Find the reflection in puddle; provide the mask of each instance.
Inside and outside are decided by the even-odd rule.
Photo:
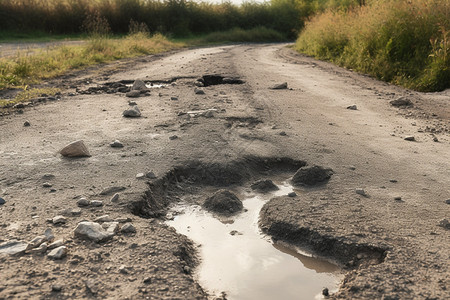
[[[178,206],[173,209],[181,214],[166,223],[175,228],[178,232],[187,236],[196,243],[201,245],[200,250],[202,261],[197,272],[199,283],[212,294],[219,295],[223,290],[227,295],[227,299],[320,299],[322,289],[326,287],[331,291],[336,290],[342,276],[339,272],[339,268],[329,262],[302,254],[282,243],[273,244],[271,240],[260,232],[258,225],[259,212],[266,201],[275,196],[285,195],[293,190],[288,184],[279,185],[280,190],[267,195],[256,195],[252,193],[247,193],[240,197],[243,201],[245,211],[233,217],[234,222],[221,222],[211,214],[205,211],[199,206]]]
[[[148,83],[147,82],[146,87],[150,89],[162,88],[167,86],[167,84],[158,84],[152,83]],[[127,87],[131,87],[134,85],[132,84],[126,84]]]

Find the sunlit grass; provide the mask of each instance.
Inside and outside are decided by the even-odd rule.
[[[296,50],[321,59],[330,60],[344,66],[360,71],[371,74],[377,78],[420,91],[436,91],[450,88],[450,2],[437,0],[381,0],[370,1],[368,6],[346,11],[328,11],[315,17],[308,23],[296,42]]]

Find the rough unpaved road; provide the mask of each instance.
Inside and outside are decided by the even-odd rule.
[[[0,208],[0,243],[15,239],[29,242],[50,226],[56,239],[63,239],[69,253],[62,260],[53,260],[38,254],[21,254],[17,256],[0,256],[0,299],[73,299],[88,298],[111,299],[203,299],[209,296],[195,281],[194,269],[198,262],[196,246],[163,223],[167,206],[178,201],[200,203],[216,188],[225,187],[231,190],[249,186],[258,179],[292,174],[303,163],[331,168],[335,172],[328,182],[319,186],[299,188],[297,198],[279,197],[268,202],[261,211],[260,227],[275,239],[285,240],[341,264],[347,273],[338,292],[330,297],[341,299],[448,299],[450,295],[450,230],[440,225],[441,220],[450,218],[450,205],[444,202],[450,198],[450,91],[430,94],[417,93],[383,83],[335,66],[296,54],[282,45],[241,45],[195,49],[127,61],[97,68],[48,83],[65,88],[61,101],[26,107],[21,115],[17,110],[0,118],[0,196],[7,201]],[[113,220],[122,222],[129,217],[137,232],[132,234],[118,233],[109,241],[99,244],[74,237],[74,229],[81,220],[92,221],[106,213]],[[139,79],[172,82],[163,88],[152,90],[150,95],[131,99],[120,93],[95,93],[98,84]],[[208,73],[244,80],[244,84],[221,84],[204,87],[205,95],[194,93],[195,80]],[[66,144],[79,138],[84,140],[92,155],[88,158],[63,159],[57,152]],[[135,101],[143,113],[141,118],[124,118],[121,113],[129,107],[128,100]],[[103,200],[103,206],[77,209],[77,201],[83,197],[92,200]],[[409,108],[395,108],[388,102],[404,95],[415,104]],[[46,220],[62,214],[67,218],[65,225],[53,225]],[[120,187],[118,204],[109,201],[114,192],[104,190],[111,187]],[[135,174],[153,171],[158,179],[137,179]],[[271,85],[287,82],[290,89],[270,90]],[[205,109],[216,109],[206,115],[185,113]],[[109,144],[116,139],[124,144],[124,148],[111,148]],[[365,195],[357,194],[355,189],[364,189]],[[81,93],[90,87],[94,87],[89,94]],[[414,135],[415,141],[403,140]],[[32,126],[22,126],[27,119]],[[355,104],[358,110],[346,109]]]

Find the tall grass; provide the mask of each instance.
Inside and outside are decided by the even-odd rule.
[[[50,78],[64,73],[69,70],[76,69],[98,63],[112,61],[112,60],[141,55],[158,53],[183,46],[182,44],[170,42],[167,38],[160,34],[156,34],[150,37],[148,33],[137,32],[120,39],[115,39],[99,36],[94,36],[90,38],[86,44],[79,46],[64,46],[52,49],[48,49],[29,55],[25,52],[20,52],[16,57],[10,58],[0,58],[0,89],[21,86],[36,83],[43,79]]]
[[[450,88],[450,1],[444,0],[374,0],[369,2],[367,6],[357,7],[347,10],[329,10],[313,18],[307,23],[304,31],[300,34],[295,46],[297,50],[321,59],[330,60],[344,66],[368,73],[380,79],[421,91],[436,91]]]
[[[158,32],[180,36],[203,34],[218,31],[225,31],[238,27],[242,29],[250,29],[261,26],[289,34],[293,39],[303,23],[301,19],[303,15],[301,3],[309,3],[322,0],[275,0],[259,3],[250,1],[238,6],[226,1],[220,4],[214,4],[189,0],[47,0],[0,0],[0,26],[2,30],[34,31],[38,30],[54,34],[61,33],[68,34],[79,33],[83,26],[83,22],[92,15],[98,14],[105,18],[110,26],[111,32],[117,34],[128,32],[128,26],[131,20],[145,24],[151,32]]]

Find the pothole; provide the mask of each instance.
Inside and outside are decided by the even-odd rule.
[[[201,82],[205,87],[214,85],[229,84],[241,84],[245,83],[244,81],[238,78],[232,77],[227,77],[219,75],[203,75],[202,78],[198,79],[197,81]]]
[[[175,215],[175,219],[165,222],[201,246],[200,250],[202,261],[197,272],[198,281],[210,294],[218,295],[224,292],[228,299],[298,299],[300,294],[302,299],[321,299],[322,288],[326,287],[332,292],[336,291],[343,276],[339,267],[324,260],[300,251],[286,243],[273,243],[269,237],[263,235],[258,227],[259,213],[262,207],[271,197],[285,195],[293,191],[289,183],[285,182],[277,185],[279,190],[266,194],[262,194],[251,191],[242,191],[238,194],[243,200],[245,211],[234,216],[217,218],[197,205],[179,204],[170,211]]]
[[[173,168],[163,176],[149,183],[149,189],[141,199],[130,204],[130,209],[133,214],[146,218],[166,217],[167,223],[200,245],[202,265],[196,271],[199,281],[204,288],[216,294],[225,291],[228,299],[298,299],[299,295],[306,299],[320,298],[322,290],[326,286],[331,293],[337,289],[340,281],[343,277],[341,269],[325,260],[317,259],[314,255],[325,257],[344,265],[346,270],[382,262],[385,255],[385,250],[372,245],[355,244],[344,237],[329,236],[311,227],[305,228],[275,219],[271,219],[266,206],[274,201],[302,201],[292,191],[291,178],[297,170],[306,166],[306,162],[284,157],[280,158],[274,157],[269,158],[250,156],[224,164],[190,161]],[[224,188],[236,194],[243,201],[244,211],[224,214],[207,212],[201,207],[207,198]],[[269,178],[277,183],[278,191],[265,181]],[[258,221],[263,231],[271,237],[263,235],[258,226]],[[272,204],[271,209],[275,212],[278,206]],[[297,191],[301,195],[303,187],[299,187]],[[306,248],[312,255],[302,252]],[[169,205],[171,209],[167,214]]]

